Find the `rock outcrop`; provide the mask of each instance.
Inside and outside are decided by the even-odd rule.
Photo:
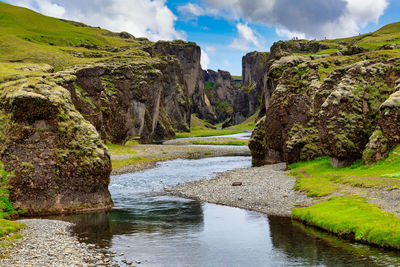
[[[216,71],[210,70],[204,71],[204,87],[206,95],[214,109],[218,117],[218,121],[222,122],[231,117],[233,113],[233,107],[238,88],[229,72],[221,70]]]
[[[154,139],[159,140],[173,138],[176,131],[190,131],[190,102],[187,88],[179,61],[172,57],[155,59],[149,58],[138,61],[130,60],[124,63],[120,61],[94,64],[83,66],[77,66],[71,70],[60,73],[61,77],[65,73],[76,76],[76,81],[65,83],[62,78],[58,82],[67,88],[71,93],[74,104],[84,117],[94,125],[104,140],[114,143],[124,143],[133,137],[140,137],[141,142],[150,142]]]
[[[109,154],[94,126],[85,119],[74,106],[69,91],[46,78],[27,78],[0,84],[0,159],[4,164],[6,171],[13,172],[8,181],[11,187],[10,192],[10,199],[15,209],[24,209],[26,215],[64,213],[100,210],[108,209],[113,205],[108,189],[110,179],[111,165]],[[73,81],[75,77],[65,75],[64,79]]]
[[[242,84],[235,97],[234,108],[232,119],[232,124],[238,124],[242,122],[247,118],[252,115],[258,110],[263,99],[265,83],[265,76],[267,72],[269,53],[265,52],[255,52],[257,51],[246,54],[242,59]],[[260,117],[266,113],[264,112]]]
[[[200,64],[201,50],[199,46],[192,42],[187,43],[183,41],[178,40],[170,42],[162,41],[157,42],[144,50],[148,51],[153,57],[173,55],[180,61],[184,75],[192,105],[192,113],[196,113],[199,118],[206,120],[211,123],[217,123],[217,116],[204,91],[204,80],[203,71]]]
[[[253,155],[257,155],[257,161],[267,163],[286,161],[290,163],[302,160],[308,160],[323,155],[329,155],[333,167],[342,167],[350,165],[357,159],[361,158],[365,148],[369,146],[369,152],[364,153],[365,162],[369,162],[373,158],[378,159],[383,156],[370,151],[383,151],[387,154],[397,143],[393,130],[396,119],[396,110],[391,103],[395,103],[396,95],[389,96],[396,91],[395,82],[400,76],[398,68],[399,59],[377,53],[370,53],[366,56],[362,52],[353,54],[349,56],[323,55],[298,55],[291,52],[302,53],[317,52],[327,46],[316,45],[314,41],[307,44],[301,40],[300,45],[294,45],[295,41],[290,41],[288,45],[280,42],[273,46],[269,57],[268,70],[264,92],[271,93],[270,102],[266,107],[266,118],[264,126],[258,124],[258,128],[265,127],[264,150],[260,151],[260,146],[255,146]]]
[[[380,112],[378,121],[378,125],[373,133],[370,138],[365,150],[364,150],[362,159],[364,164],[370,164],[380,160],[387,157],[390,151],[400,144],[400,79],[396,83],[397,85],[395,89],[397,91],[391,95],[380,107]]]

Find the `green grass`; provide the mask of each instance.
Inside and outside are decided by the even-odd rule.
[[[239,146],[243,146],[248,144],[248,142],[247,140],[239,141],[214,141],[210,140],[212,141],[192,141],[189,143],[196,145],[228,145]]]
[[[135,155],[136,153],[136,152],[132,147],[133,145],[137,145],[139,143],[136,141],[129,141],[124,145],[116,144],[110,143],[112,142],[107,142],[106,145],[110,153],[114,155],[128,154]]]
[[[364,198],[358,197],[335,197],[324,202],[305,208],[297,208],[293,210],[292,215],[293,219],[302,221],[310,225],[315,226],[343,237],[352,239],[359,242],[373,244],[382,247],[400,249],[400,219],[390,213],[385,212],[374,205],[368,204]]]
[[[176,138],[200,137],[218,136],[223,135],[228,135],[246,132],[253,130],[255,126],[255,122],[256,114],[255,114],[242,123],[241,124],[222,129],[216,129],[210,128],[216,126],[211,125],[203,120],[199,119],[192,113],[191,122],[191,129],[190,133],[185,132],[181,133],[176,133]]]
[[[350,45],[358,45],[369,50],[373,50],[381,46],[389,44],[400,44],[400,22],[389,24],[372,33],[369,33],[353,37],[340,39],[330,40],[324,42],[333,43],[344,42]]]
[[[323,196],[328,195],[336,191],[340,185],[348,185],[356,187],[372,188],[370,187],[385,189],[389,190],[400,186],[400,145],[389,154],[389,157],[371,165],[363,165],[360,160],[355,163],[350,167],[337,169],[332,167],[328,157],[322,157],[312,161],[294,163],[289,166],[293,175],[297,178],[295,188],[299,190],[307,192],[311,196]]]
[[[389,157],[371,165],[363,165],[360,160],[346,168],[337,169],[332,167],[328,157],[322,157],[312,161],[295,163],[288,166],[296,179],[295,189],[307,192],[310,197],[320,197],[338,194],[342,196],[332,198],[310,207],[294,209],[292,214],[293,218],[336,234],[340,236],[350,238],[360,242],[368,243],[383,247],[400,249],[400,219],[394,215],[386,212],[371,204],[368,204],[366,199],[357,196],[351,188],[355,187],[364,188],[376,188],[384,190],[392,190],[400,188],[400,145],[390,153]]]
[[[4,256],[3,250],[7,247],[12,245],[12,241],[20,235],[10,235],[25,227],[25,225],[21,224],[14,221],[8,220],[9,217],[17,213],[12,206],[9,200],[9,193],[7,183],[7,179],[10,174],[4,170],[2,162],[0,160],[0,257]]]
[[[93,51],[79,46],[84,45],[98,46],[99,48],[112,47],[129,47],[131,52],[138,51],[137,47],[144,41],[122,39],[117,35],[109,31],[93,27],[79,27],[59,19],[45,16],[28,9],[14,6],[0,1],[0,62],[7,63],[13,62],[24,63],[47,63],[54,67],[56,71],[75,64],[104,60],[106,58],[91,58],[89,57],[81,58],[73,56],[70,52],[93,53]],[[13,65],[5,70],[1,70],[8,65],[3,65],[0,69],[0,78],[14,71]],[[106,55],[113,56],[113,54],[100,49],[94,52]]]

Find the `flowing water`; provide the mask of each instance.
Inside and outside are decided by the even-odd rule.
[[[61,218],[76,223],[73,230],[82,240],[116,252],[115,260],[122,265],[129,261],[138,266],[375,266],[400,265],[400,254],[342,241],[332,235],[303,227],[302,225],[291,222],[290,218],[273,217],[245,210],[184,199],[160,194],[164,186],[172,186],[180,183],[212,177],[217,172],[238,168],[249,167],[251,163],[251,157],[221,157],[192,160],[181,159],[159,163],[156,168],[129,174],[113,176],[109,188],[116,207],[111,212],[105,213],[70,216]],[[140,260],[140,264],[134,263]]]

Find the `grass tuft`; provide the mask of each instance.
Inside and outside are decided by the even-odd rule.
[[[342,237],[357,241],[363,243],[367,243],[386,248],[400,249],[400,219],[393,214],[383,211],[376,206],[368,203],[364,198],[358,197],[333,197],[327,201],[305,208],[295,208],[292,213],[292,218],[296,220],[302,221],[308,224],[336,234]]]

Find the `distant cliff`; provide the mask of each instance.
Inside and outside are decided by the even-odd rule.
[[[240,90],[238,90],[235,98],[233,115],[232,118],[232,124],[239,124],[252,115],[258,110],[263,100],[263,95],[265,84],[265,78],[268,60],[269,53],[265,52],[252,52],[245,55],[242,59],[242,82]]]
[[[216,71],[210,70],[204,71],[204,84],[205,92],[218,117],[218,122],[223,122],[229,118],[233,115],[233,107],[238,89],[238,85],[236,84],[229,72],[221,70]]]
[[[217,123],[217,116],[204,91],[204,80],[203,71],[200,64],[201,50],[199,46],[192,42],[187,43],[183,41],[178,40],[169,42],[164,41],[160,41],[154,44],[151,48],[147,49],[153,56],[168,55],[173,55],[177,57],[181,64],[183,71],[185,81],[188,87],[189,97],[191,98],[192,108],[192,113],[196,113],[198,117],[212,123]]]

